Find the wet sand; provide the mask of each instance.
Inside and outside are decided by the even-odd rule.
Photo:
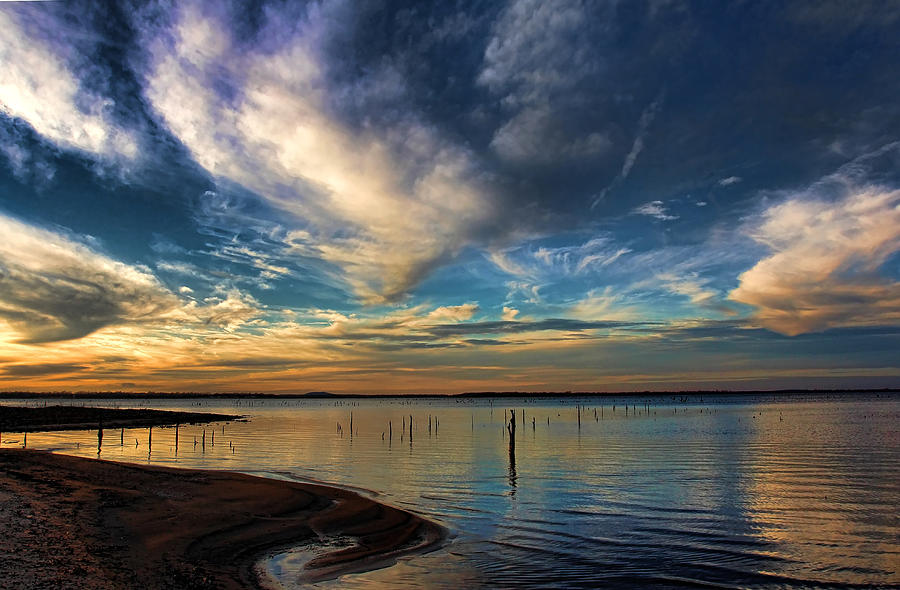
[[[445,538],[445,529],[410,513],[375,502],[346,490],[319,485],[281,481],[228,472],[192,470],[133,465],[18,449],[3,449],[0,458],[0,586],[25,590],[40,588],[141,588],[145,589],[256,588],[261,584],[253,568],[257,560],[273,550],[338,537],[351,537],[356,545],[335,551],[324,551],[307,564],[308,579],[320,579],[387,564],[401,555],[437,548]]]

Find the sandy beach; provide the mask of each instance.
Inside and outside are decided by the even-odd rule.
[[[133,588],[158,589],[257,588],[261,585],[253,566],[259,558],[276,549],[323,540],[339,535],[356,541],[353,546],[321,553],[307,565],[310,578],[318,579],[385,564],[400,556],[437,548],[446,535],[442,527],[409,513],[363,497],[350,491],[322,485],[281,481],[228,472],[206,471],[132,465],[18,449],[0,450],[0,588],[70,588],[74,589]]]

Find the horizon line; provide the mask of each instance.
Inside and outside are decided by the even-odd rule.
[[[475,391],[455,393],[415,393],[411,394],[395,393],[336,393],[324,391],[313,391],[301,393],[241,392],[216,392],[208,393],[185,391],[170,392],[156,391],[135,392],[117,391],[0,391],[0,399],[23,399],[49,397],[66,397],[76,399],[102,398],[113,399],[123,398],[146,399],[228,398],[233,399],[313,399],[370,398],[374,399],[397,398],[453,398],[474,399],[528,397],[536,398],[615,397],[697,395],[784,395],[788,394],[869,393],[900,393],[900,388],[887,387],[881,388],[796,388],[735,390],[727,389],[693,390],[596,391]]]

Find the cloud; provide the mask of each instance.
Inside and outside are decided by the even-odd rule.
[[[430,321],[434,320],[445,321],[451,320],[459,322],[468,320],[479,310],[479,306],[475,303],[468,303],[463,305],[453,306],[441,306],[427,314],[426,319]]]
[[[584,100],[580,88],[601,74],[605,66],[594,51],[597,41],[590,25],[591,17],[583,3],[572,0],[545,2],[534,0],[512,0],[493,26],[492,35],[487,44],[477,82],[498,98],[508,117],[494,134],[490,147],[504,159],[519,162],[547,163],[576,158],[596,157],[607,152],[613,144],[604,129],[585,129],[583,120],[577,122],[572,119],[573,109]]]
[[[631,148],[624,161],[618,178],[623,180],[628,177],[640,153],[643,149],[646,136],[650,125],[656,116],[660,108],[663,99],[662,95],[652,102],[643,112],[638,123],[638,130]]]
[[[28,125],[20,121],[8,120],[0,120],[0,150],[5,156],[14,175],[20,182],[42,188],[50,183],[56,175],[56,168],[40,150],[33,149]],[[2,102],[0,102],[0,109],[2,109]]]
[[[513,321],[519,313],[519,310],[511,307],[503,306],[501,319],[504,321]]]
[[[580,274],[607,266],[632,250],[622,247],[611,247],[609,238],[601,237],[592,239],[580,245],[567,246],[551,248],[547,247],[540,247],[534,253],[534,257],[550,269],[563,274]]]
[[[593,132],[581,137],[571,137],[571,132],[565,130],[558,119],[548,106],[524,108],[496,131],[490,145],[500,155],[507,160],[537,163],[552,163],[562,160],[599,156],[608,152],[612,146],[612,142],[606,133]]]
[[[508,249],[506,250],[492,250],[487,253],[488,259],[498,268],[502,271],[508,274],[519,277],[529,277],[533,275],[533,270],[529,267],[514,260],[512,255],[518,249]]]
[[[184,311],[203,323],[219,326],[230,332],[243,325],[248,321],[260,315],[261,306],[255,298],[236,289],[229,289],[224,297],[218,296],[208,298],[204,300],[205,306],[190,306]]]
[[[219,180],[236,183],[254,192],[283,213],[282,222],[311,236],[310,252],[340,267],[357,295],[371,303],[397,300],[431,271],[481,235],[496,214],[470,152],[446,140],[412,108],[400,112],[389,128],[370,126],[351,128],[335,116],[326,90],[331,72],[322,45],[342,26],[340,3],[326,6],[310,5],[307,12],[288,19],[265,10],[257,47],[249,48],[230,32],[227,19],[205,5],[178,4],[171,29],[148,17],[137,21],[149,50],[149,68],[145,73],[146,96],[169,130],[184,143],[196,161]]]
[[[34,363],[32,364],[12,364],[0,366],[0,372],[12,377],[30,377],[61,374],[70,374],[90,370],[87,365],[75,363]]]
[[[97,252],[86,244],[60,234],[26,224],[9,217],[0,215],[0,310],[0,317],[18,331],[23,342],[38,343],[79,338],[110,325],[157,318],[179,307],[179,299],[166,289],[146,267],[124,264]]]
[[[63,149],[83,151],[95,156],[122,161],[137,158],[139,144],[135,134],[122,128],[117,124],[113,113],[115,106],[111,98],[93,93],[85,88],[77,74],[72,72],[67,61],[58,54],[48,41],[40,39],[36,34],[37,26],[27,26],[31,21],[38,20],[43,11],[3,10],[0,14],[0,63],[4,64],[4,72],[0,82],[0,110],[4,115],[25,121],[40,135]]]
[[[427,331],[432,335],[443,338],[462,335],[497,334],[516,334],[529,332],[548,331],[576,332],[638,327],[644,325],[644,322],[594,321],[559,318],[549,318],[540,320],[526,321],[503,321],[469,322],[458,324],[447,324],[430,326]]]
[[[542,315],[549,313],[546,306],[561,296],[564,301],[559,309],[567,308],[573,294],[585,291],[584,281],[609,280],[609,276],[617,273],[616,267],[632,252],[631,248],[616,244],[608,236],[597,236],[580,243],[564,246],[525,244],[518,247],[489,251],[487,258],[501,271],[516,278],[505,283],[507,292],[504,304],[517,307],[541,306],[541,309],[528,309],[529,314],[534,311]],[[516,316],[508,316],[504,310],[504,319],[512,319]]]
[[[608,286],[601,289],[592,289],[581,299],[569,307],[567,314],[581,320],[614,320],[619,321],[630,320],[647,315],[641,313],[634,307],[627,304],[624,297],[621,293],[615,293],[612,287]]]
[[[518,277],[536,280],[548,280],[565,276],[588,274],[594,272],[615,262],[625,255],[631,252],[630,248],[611,244],[610,238],[602,236],[589,239],[585,243],[568,246],[558,246],[520,247],[491,251],[488,256],[490,261],[504,272]]]
[[[536,305],[540,305],[544,303],[540,292],[544,285],[541,285],[526,281],[509,281],[505,283],[508,292],[506,298],[508,302],[518,298],[521,302]]]
[[[690,273],[686,275],[670,273],[660,273],[656,278],[663,283],[668,290],[675,294],[688,297],[691,302],[695,304],[706,304],[717,295],[717,292],[707,287],[709,279],[699,279],[697,273]]]
[[[717,184],[720,186],[728,186],[736,184],[742,181],[742,178],[737,176],[730,176],[725,178],[720,179]]]
[[[630,150],[626,155],[620,172],[615,176],[611,183],[604,188],[598,195],[593,198],[590,209],[594,209],[606,196],[609,192],[627,179],[638,157],[643,150],[645,141],[651,124],[657,115],[661,107],[665,94],[661,92],[659,96],[644,109],[638,122],[638,128]]]
[[[216,294],[200,302],[182,299],[160,282],[150,269],[142,265],[130,265],[100,253],[90,239],[37,227],[0,214],[0,233],[4,238],[0,243],[0,318],[13,328],[21,343],[34,344],[80,339],[104,328],[139,324],[148,329],[168,325],[178,327],[188,333],[200,326],[207,332],[218,331],[232,332],[261,315],[265,308],[255,298],[232,287],[219,287]],[[189,296],[193,290],[185,286],[178,289],[182,296]]]
[[[642,205],[632,210],[632,214],[644,215],[656,218],[657,219],[667,221],[678,219],[679,216],[670,214],[662,201],[657,200]]]
[[[894,325],[900,322],[900,282],[886,274],[885,264],[900,248],[900,191],[880,186],[858,186],[837,174],[829,180],[767,209],[749,233],[754,239],[767,247],[771,253],[739,276],[740,285],[729,294],[732,300],[754,306],[756,320],[765,327],[783,334],[794,335],[842,326],[879,325]],[[837,180],[845,193],[837,199],[827,200],[821,195],[832,189]]]

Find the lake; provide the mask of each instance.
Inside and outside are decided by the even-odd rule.
[[[452,531],[448,545],[433,553],[405,558],[391,567],[314,585],[323,588],[452,588],[734,587],[804,587],[900,584],[900,395],[845,392],[841,394],[660,396],[489,399],[444,398],[305,400],[46,400],[50,403],[210,411],[248,415],[249,422],[179,427],[177,450],[174,428],[139,429],[105,430],[98,454],[97,431],[28,433],[27,447],[136,463],[237,471],[280,478],[324,481],[344,486],[438,521]],[[305,554],[302,548],[273,557],[262,566],[286,588],[300,587],[299,570]],[[22,445],[24,435],[3,433],[3,447]],[[517,413],[514,446],[506,427],[510,408]]]

